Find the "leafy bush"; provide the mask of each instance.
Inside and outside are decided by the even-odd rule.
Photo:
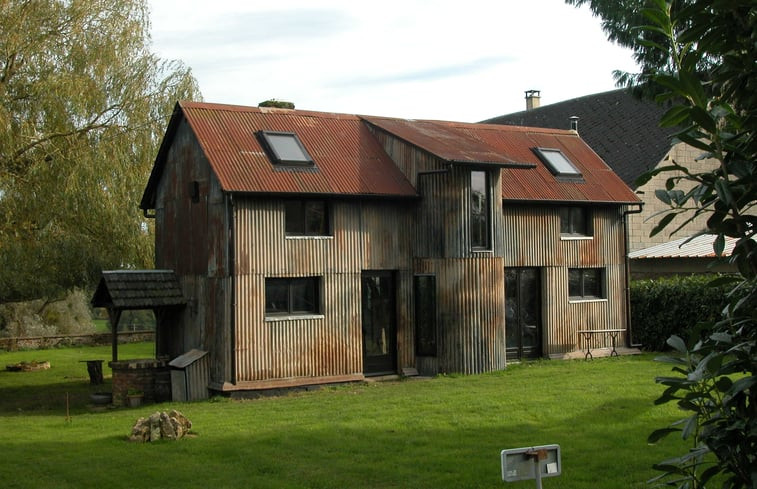
[[[651,351],[662,351],[670,349],[666,342],[671,335],[676,335],[688,342],[698,323],[705,321],[714,321],[721,317],[721,313],[727,304],[727,294],[731,287],[721,285],[715,286],[710,285],[715,276],[710,275],[695,275],[693,276],[676,276],[664,278],[632,281],[630,286],[631,318],[634,341],[642,344],[642,348]]]
[[[7,303],[0,305],[0,337],[16,337],[47,336],[63,334],[83,334],[95,332],[87,296],[82,290],[74,290],[63,299],[51,302],[47,302],[40,300],[24,302]]]

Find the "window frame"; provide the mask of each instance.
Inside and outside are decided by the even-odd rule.
[[[587,206],[561,206],[558,211],[560,226],[560,236],[564,239],[589,239],[593,238],[593,211]],[[576,231],[577,226],[575,221],[577,212],[582,215],[583,225],[582,229]],[[564,231],[566,219],[567,218],[567,230]],[[568,212],[567,216],[563,212]]]
[[[329,201],[325,199],[288,199],[284,201],[284,232],[286,237],[328,237],[332,236],[331,221],[331,206]],[[318,203],[323,205],[323,214],[322,231],[312,232],[308,229],[308,204]],[[290,205],[299,204],[297,220],[302,224],[302,229],[292,229],[288,227],[293,220],[289,219],[291,210]]]
[[[569,302],[580,302],[603,301],[607,301],[606,272],[605,268],[599,267],[587,267],[583,268],[568,268],[568,296]],[[588,294],[586,289],[587,285],[586,279],[589,272],[597,274],[594,278],[600,295]],[[573,294],[571,283],[571,274],[578,274],[579,281],[580,295]]]
[[[472,251],[480,252],[481,251],[491,251],[492,247],[492,217],[491,186],[490,173],[485,170],[472,170],[470,173],[470,182],[469,186],[470,194],[470,211],[469,215],[470,225],[470,246]],[[473,181],[475,173],[480,173],[484,175],[484,202],[482,215],[484,219],[484,229],[485,235],[482,243],[475,239],[476,233],[476,227],[474,223],[478,214],[475,210],[477,206],[475,206]]]
[[[414,315],[415,327],[415,356],[438,356],[438,346],[437,323],[436,313],[438,308],[437,303],[436,275],[432,274],[416,274],[413,278],[413,293],[415,309]],[[429,290],[431,291],[430,298],[431,303],[427,305],[430,314],[422,314],[421,307],[421,295],[419,292],[421,279],[430,279]],[[419,341],[420,336],[427,337],[430,341]],[[423,319],[430,319],[428,323]]]
[[[260,130],[257,134],[266,152],[274,165],[280,166],[299,167],[311,167],[315,166],[315,162],[296,133],[292,132]],[[304,158],[297,159],[289,158],[282,154],[281,147],[277,147],[276,137],[290,137]]]
[[[534,152],[556,178],[572,181],[583,181],[583,176],[581,172],[578,168],[560,149],[544,147],[536,147],[532,149]],[[570,169],[566,171],[560,168],[550,155],[557,155]]]
[[[306,277],[266,277],[264,286],[265,300],[264,314],[266,319],[270,319],[294,317],[316,317],[322,315],[322,303],[321,299],[322,293],[322,279],[318,276],[308,276]],[[310,288],[312,292],[312,309],[296,309],[294,305],[301,301],[302,297],[296,297],[297,290],[297,286],[303,284]],[[273,286],[286,286],[286,308],[278,309],[271,309],[269,305],[273,302],[271,296]]]

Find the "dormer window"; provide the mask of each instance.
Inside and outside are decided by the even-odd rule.
[[[264,145],[267,152],[274,164],[293,166],[314,166],[314,161],[310,156],[302,143],[295,133],[287,132],[261,131],[257,134]]]
[[[555,176],[571,179],[581,179],[582,175],[575,165],[558,149],[546,148],[538,148],[532,148],[536,154]]]

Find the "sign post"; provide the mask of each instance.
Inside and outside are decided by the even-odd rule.
[[[501,455],[502,479],[506,482],[535,479],[537,489],[542,489],[542,478],[561,475],[561,458],[559,445],[549,445],[519,448],[502,450]]]

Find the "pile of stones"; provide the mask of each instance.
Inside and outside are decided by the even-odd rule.
[[[163,439],[170,440],[174,440],[182,438],[188,433],[191,428],[192,424],[183,414],[175,410],[167,412],[156,412],[146,418],[139,418],[135,424],[129,437],[129,441],[136,442],[150,442]]]

